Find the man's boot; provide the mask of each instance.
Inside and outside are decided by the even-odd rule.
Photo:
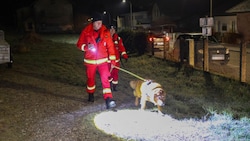
[[[110,83],[110,87],[113,92],[113,85],[111,81]]]
[[[116,105],[115,101],[108,97],[105,101],[106,101],[106,108],[108,109],[116,107]]]
[[[94,93],[89,93],[88,101],[90,102],[94,102]]]
[[[117,91],[116,86],[117,88],[117,84],[113,84],[112,86],[112,90],[115,91]]]

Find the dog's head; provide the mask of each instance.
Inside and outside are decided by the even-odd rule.
[[[165,104],[166,94],[164,90],[160,87],[159,88],[155,88],[154,91],[154,101],[156,105],[160,106],[164,106]]]
[[[160,86],[162,85],[158,83],[151,80],[152,81],[146,81],[144,86],[146,87],[142,88],[146,90],[145,91],[151,98],[150,97],[151,103],[152,101],[155,105],[160,106],[164,106],[165,104],[166,93],[165,92],[162,86]]]

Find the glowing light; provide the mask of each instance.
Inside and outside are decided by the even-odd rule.
[[[153,42],[153,37],[149,37],[149,41],[152,42]]]
[[[92,52],[96,52],[96,48],[92,48],[90,49]]]
[[[154,141],[198,141],[223,140],[227,137],[232,139],[234,137],[238,139],[239,135],[233,136],[242,130],[243,125],[246,130],[241,133],[241,135],[249,135],[250,125],[246,124],[245,119],[241,120],[243,121],[234,120],[226,115],[221,115],[215,114],[207,120],[197,119],[192,118],[179,120],[175,119],[168,115],[162,116],[156,112],[137,110],[125,109],[123,110],[118,110],[117,112],[111,111],[106,111],[98,114],[94,117],[94,121],[95,125],[98,129],[103,131],[108,134],[114,135],[123,139],[128,140]],[[235,127],[231,130],[224,127],[229,123]],[[236,130],[235,133],[233,130]],[[244,137],[241,139],[245,139]]]
[[[116,135],[117,136],[123,138],[127,140],[145,140],[149,141],[162,140],[176,140],[178,137],[187,139],[188,140],[203,140],[204,136],[208,136],[207,128],[209,123],[202,124],[196,121],[184,120],[186,121],[179,121],[167,115],[163,116],[160,115],[155,112],[136,110],[119,110],[116,112],[109,111],[107,112],[103,112],[95,116],[94,121],[95,125],[98,129],[102,130],[108,134]],[[202,134],[198,135],[197,136],[197,132]]]
[[[165,36],[166,41],[169,41],[170,39],[168,35],[166,38]]]

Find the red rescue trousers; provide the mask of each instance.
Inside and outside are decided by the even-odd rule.
[[[95,81],[96,75],[96,71],[98,71],[100,75],[101,83],[102,81],[103,94],[103,98],[106,99],[109,97],[109,98],[113,98],[110,87],[110,84],[108,79],[110,75],[110,73],[108,63],[104,63],[100,64],[85,64],[86,68],[87,82],[87,87],[86,89],[87,93],[94,93],[96,88]]]
[[[111,72],[111,75],[110,75],[112,79],[112,84],[118,84],[118,77],[119,69],[115,68],[113,68]],[[120,62],[116,62],[116,65],[114,66],[120,67]],[[109,67],[111,70],[111,63],[109,63]]]

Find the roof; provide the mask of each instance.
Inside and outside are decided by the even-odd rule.
[[[250,12],[250,0],[246,0],[233,7],[226,11],[228,13],[239,13],[246,12]]]

